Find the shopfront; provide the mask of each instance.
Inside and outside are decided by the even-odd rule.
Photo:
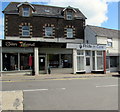
[[[2,61],[1,64],[1,72],[5,73],[10,72],[21,72],[33,73],[31,72],[34,71],[36,75],[39,74],[49,73],[48,72],[48,67],[52,68],[51,69],[51,73],[54,74],[68,74],[75,73],[73,74],[79,73],[83,73],[100,72],[105,73],[106,69],[106,54],[105,49],[106,49],[104,45],[77,44],[67,43],[68,44],[64,43],[42,42],[26,41],[18,41],[6,40],[2,40],[2,45],[1,50],[2,48],[1,54],[0,56]]]
[[[106,51],[105,53],[106,47],[103,45],[98,45],[82,44],[67,44],[67,48],[69,49],[73,49],[74,52],[73,53],[74,66],[73,69],[74,73],[92,73],[90,72],[95,73],[105,73],[106,71]]]

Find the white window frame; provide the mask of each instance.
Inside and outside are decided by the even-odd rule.
[[[22,11],[23,13],[21,14],[25,17],[29,17],[30,15],[30,8],[26,7],[22,9],[24,10]],[[25,8],[27,9],[29,10],[25,10]]]
[[[77,69],[76,67],[77,71],[78,72],[84,72],[85,70],[85,51],[83,50],[77,50]],[[78,58],[80,61],[82,57],[83,59],[83,63],[81,64],[82,63],[78,63]],[[80,66],[84,67],[81,69]]]
[[[45,27],[45,37],[53,37],[53,27]],[[52,35],[49,35],[50,34]]]
[[[22,26],[22,36],[26,37],[30,36],[30,27],[28,26]],[[27,32],[28,34],[29,35],[25,35],[24,32]],[[24,29],[24,27],[28,27],[28,29]]]
[[[67,28],[67,38],[73,38],[73,29],[71,28]]]
[[[107,47],[113,47],[113,42],[112,38],[107,38]]]
[[[73,15],[71,11],[67,11],[67,15],[66,16],[67,20],[72,20],[73,19]]]

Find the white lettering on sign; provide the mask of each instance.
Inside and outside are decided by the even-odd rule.
[[[71,48],[74,49],[74,48],[78,50],[106,50],[106,45],[99,45],[85,44],[76,44],[68,43],[67,46],[67,48]]]

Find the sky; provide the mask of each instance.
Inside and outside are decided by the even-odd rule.
[[[26,2],[26,1],[31,3],[38,4],[42,4],[56,6],[65,7],[69,6],[77,8],[79,8],[80,11],[85,15],[87,19],[86,21],[86,25],[91,25],[103,27],[111,29],[118,29],[118,3],[120,0],[0,0],[0,38],[4,38],[4,14],[3,16],[2,12],[7,5],[11,2]]]

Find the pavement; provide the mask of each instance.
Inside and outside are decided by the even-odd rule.
[[[95,74],[91,73],[87,74],[41,74],[33,76],[29,75],[16,75],[18,74],[14,75],[2,75],[4,76],[0,77],[0,81],[3,82],[15,81],[26,80],[55,80],[60,79],[58,80],[63,79],[70,79],[83,78],[98,77],[107,77],[118,76],[120,75],[116,72],[112,72],[114,73],[100,74]]]

